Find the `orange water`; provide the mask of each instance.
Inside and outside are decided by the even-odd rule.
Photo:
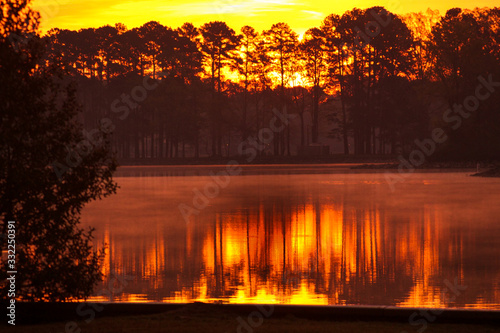
[[[284,171],[278,166],[244,169],[243,175],[232,176],[227,186],[201,210],[184,221],[178,207],[182,203],[193,207],[193,188],[202,189],[213,180],[207,175],[210,170],[217,172],[224,168],[212,166],[184,168],[162,167],[123,168],[116,179],[121,187],[117,195],[92,204],[84,210],[83,224],[96,227],[96,247],[108,243],[103,269],[106,279],[96,290],[93,300],[122,302],[141,301],[186,302],[194,301],[240,303],[317,304],[343,305],[347,304],[477,308],[500,309],[500,179],[470,178],[467,172],[429,172],[412,174],[391,191],[384,173],[353,173],[344,167],[289,167]],[[130,276],[126,283],[116,282],[116,276]]]

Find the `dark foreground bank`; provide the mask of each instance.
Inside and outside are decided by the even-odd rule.
[[[470,332],[500,332],[500,311],[448,309],[442,310],[363,306],[303,306],[281,305],[224,305],[199,303],[189,304],[138,304],[58,303],[31,303],[17,305],[16,326],[10,331],[15,332],[37,333],[52,332],[203,332],[270,332],[274,333],[287,332],[403,332]]]

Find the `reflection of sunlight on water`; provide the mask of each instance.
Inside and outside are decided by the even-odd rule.
[[[406,182],[401,190],[391,193],[380,174],[255,176],[233,177],[229,187],[211,202],[212,207],[193,217],[191,223],[185,224],[176,209],[179,202],[190,202],[189,185],[202,187],[207,177],[183,177],[184,181],[167,177],[119,178],[122,189],[118,195],[89,207],[84,216],[85,223],[96,226],[98,240],[109,244],[102,272],[108,277],[111,272],[135,276],[123,292],[111,298],[97,295],[90,300],[132,302],[158,301],[169,302],[190,302],[194,301],[242,303],[395,305],[405,307],[455,307],[500,308],[500,261],[494,250],[500,246],[497,218],[500,214],[500,207],[491,203],[498,202],[499,182],[486,183],[467,178],[461,173],[445,177],[447,183],[443,185],[442,174],[413,174],[412,188]],[[443,281],[456,279],[471,287],[454,302],[445,302],[442,295]]]

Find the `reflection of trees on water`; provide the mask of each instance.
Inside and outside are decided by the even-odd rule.
[[[154,237],[135,240],[133,246],[119,239],[110,239],[111,243],[122,246],[109,253],[109,269],[137,276],[138,281],[125,290],[129,294],[146,295],[153,300],[172,300],[181,301],[226,299],[231,302],[256,302],[352,304],[391,304],[409,306],[445,306],[441,293],[445,279],[452,281],[457,276],[460,283],[472,285],[454,305],[462,306],[479,302],[498,303],[498,293],[484,294],[495,287],[489,284],[500,274],[479,260],[478,239],[484,239],[483,234],[467,233],[467,228],[453,227],[443,221],[442,211],[433,205],[409,208],[410,213],[387,207],[374,200],[361,204],[347,192],[341,195],[332,194],[326,197],[311,194],[304,203],[299,196],[287,198],[275,197],[262,199],[256,204],[229,208],[225,211],[209,212],[194,223],[180,226],[175,230],[160,229]]]

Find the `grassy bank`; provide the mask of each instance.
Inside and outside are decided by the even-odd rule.
[[[249,320],[247,315],[239,314],[228,309],[203,306],[189,305],[178,309],[162,313],[138,316],[106,317],[92,320],[88,323],[83,321],[54,323],[28,326],[22,326],[14,327],[11,332],[35,333],[84,332],[94,333],[137,332],[174,332],[178,333],[221,332],[255,333],[324,332],[392,332],[396,333],[405,332],[410,333],[420,331],[425,327],[425,332],[453,332],[457,333],[474,332],[500,332],[500,328],[492,325],[476,324],[439,323],[439,317],[432,323],[418,323],[412,326],[408,322],[350,321],[314,320],[298,318],[292,315],[266,318],[262,316],[253,317]]]

